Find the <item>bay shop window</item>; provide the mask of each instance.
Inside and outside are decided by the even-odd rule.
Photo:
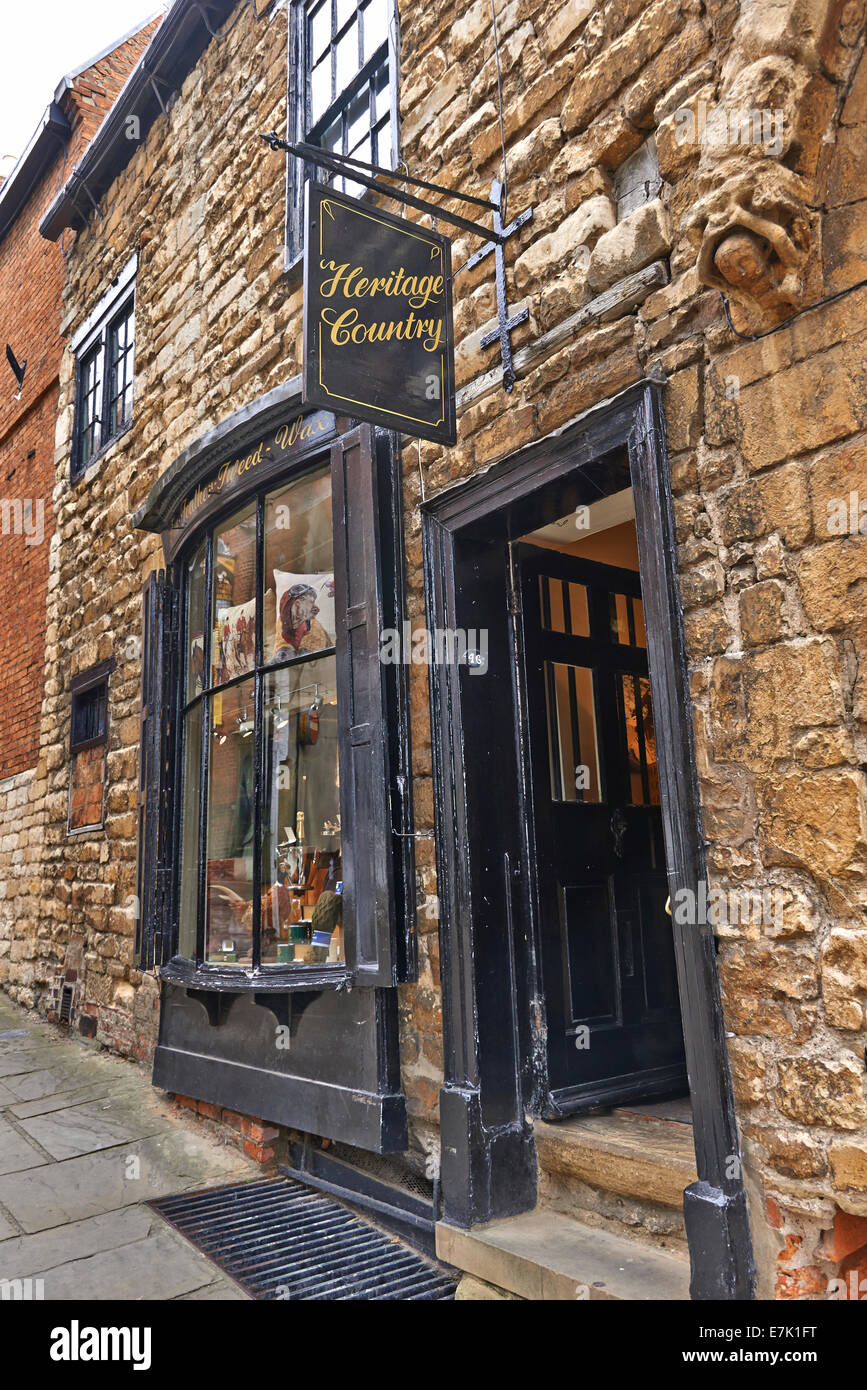
[[[180,878],[179,955],[238,968],[277,963],[344,963],[344,952],[337,718],[336,647],[330,469],[322,468],[258,497],[211,530],[185,568],[184,760]]]
[[[409,926],[403,875],[407,865],[400,771],[408,751],[400,742],[401,676],[379,662],[379,635],[397,598],[390,498],[393,462],[388,437],[363,427],[316,448],[322,434],[334,433],[332,416],[318,411],[306,442],[291,426],[270,431],[188,494],[163,534],[170,561],[164,574],[152,575],[146,592],[140,850],[143,963],[161,966],[164,977],[206,988],[279,990],[359,983],[390,986],[410,970]]]

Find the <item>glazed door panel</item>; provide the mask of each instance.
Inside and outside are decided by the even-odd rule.
[[[548,1112],[551,1116],[683,1090],[686,1080],[670,920],[664,912],[667,888],[657,765],[639,574],[523,544],[518,549],[529,735],[535,859],[535,888],[547,1022]]]

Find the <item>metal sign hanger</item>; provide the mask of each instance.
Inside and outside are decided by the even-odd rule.
[[[484,238],[486,244],[471,256],[464,268],[469,269],[494,252],[495,266],[498,328],[481,339],[483,349],[499,340],[503,373],[503,386],[508,393],[513,389],[515,378],[510,336],[512,330],[529,317],[527,308],[510,317],[508,311],[504,246],[509,237],[533,218],[533,208],[527,209],[505,226],[502,219],[503,187],[498,180],[492,181],[490,199],[456,192],[436,183],[397,173],[392,170],[302,142],[291,143],[273,132],[259,135],[273,150],[281,150],[305,162],[317,165],[334,174],[348,176],[375,192],[396,200],[436,219],[445,221],[473,235]],[[405,183],[490,210],[493,216],[493,231],[469,219],[391,185],[380,182],[382,178],[398,178]]]

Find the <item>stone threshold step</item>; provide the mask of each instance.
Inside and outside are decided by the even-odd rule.
[[[692,1127],[639,1116],[614,1113],[606,1116],[582,1116],[555,1123],[535,1122],[534,1133],[539,1169],[566,1180],[571,1178],[626,1197],[651,1201],[675,1209],[682,1209],[684,1187],[697,1180]]]
[[[641,1246],[632,1240],[586,1226],[582,1222],[542,1209],[464,1230],[440,1221],[436,1228],[436,1247],[439,1260],[520,1297],[532,1301],[570,1300],[674,1301],[689,1299],[689,1264],[687,1258]]]

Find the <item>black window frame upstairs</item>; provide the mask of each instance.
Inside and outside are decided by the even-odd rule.
[[[349,109],[367,87],[369,106],[366,132],[373,142],[370,156],[358,151],[356,157],[394,169],[399,163],[398,54],[398,18],[395,0],[387,0],[387,36],[365,60],[364,55],[364,15],[376,0],[357,0],[341,24],[337,25],[338,0],[290,0],[288,87],[288,138],[317,146],[338,119],[341,123],[341,151],[349,155],[347,128]],[[308,178],[330,183],[333,177],[324,170],[299,161],[287,155],[287,184],[285,258],[287,271],[300,266],[304,235],[304,187]],[[311,76],[315,65],[308,40],[309,20],[324,4],[332,9],[332,32],[327,48],[331,55],[332,101],[313,121],[311,103]],[[336,47],[358,18],[359,68],[341,90],[336,88]],[[388,112],[376,114],[376,77],[383,70],[387,71]],[[383,128],[390,133],[390,150],[379,148],[379,134]],[[345,191],[363,193],[363,187],[356,184]]]
[[[96,321],[75,345],[75,403],[73,445],[70,463],[70,481],[75,484],[113,442],[126,432],[132,422],[134,397],[136,289],[134,282],[125,284],[98,307]],[[122,326],[127,328],[125,347],[117,360],[123,362],[123,388],[114,393],[112,347]],[[114,402],[129,393],[129,410],[112,429],[110,424]],[[96,362],[96,380],[92,387],[88,386],[87,370],[92,362]],[[88,432],[91,436],[89,449],[85,455],[84,442]],[[98,428],[98,443],[93,441]],[[90,398],[90,410],[85,409]]]

